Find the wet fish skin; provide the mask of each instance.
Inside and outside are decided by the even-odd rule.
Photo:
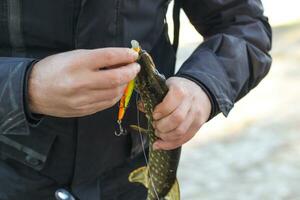
[[[136,82],[135,87],[138,93],[140,94],[148,121],[148,126],[147,133],[149,140],[149,151],[148,164],[147,168],[142,169],[138,169],[131,174],[130,181],[135,182],[135,181],[143,183],[148,189],[147,200],[162,200],[166,199],[175,200],[179,200],[180,197],[178,184],[176,178],[176,174],[180,157],[181,148],[167,151],[165,150],[153,150],[153,143],[159,139],[155,134],[155,130],[152,125],[153,119],[152,114],[155,107],[157,105],[161,102],[168,92],[168,88],[166,84],[166,79],[157,71],[150,55],[145,51],[140,51],[138,62],[141,66],[141,70],[135,80]],[[139,173],[145,173],[146,177],[145,180],[135,180]],[[171,189],[173,194],[169,194]]]

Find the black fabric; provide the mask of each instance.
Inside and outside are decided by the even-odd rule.
[[[175,52],[177,52],[178,47],[179,43],[180,26],[180,14],[181,4],[181,0],[174,0],[173,16],[174,30],[174,37],[172,46],[173,46]]]
[[[22,14],[21,9],[22,11],[22,1],[20,0],[8,0],[10,1],[7,1],[8,14],[7,12],[8,18],[8,25],[9,35],[11,50],[11,55],[15,57],[25,57],[25,51],[24,40],[22,32],[22,23],[21,25]]]
[[[23,86],[26,72],[27,68],[29,67],[33,60],[26,58],[16,58],[0,57],[0,86],[1,90],[0,95],[0,133],[4,135],[12,135],[10,134],[19,135],[29,135],[29,126],[26,120],[24,109],[24,105],[23,96],[25,95]]]
[[[25,167],[19,163],[9,159],[3,160],[0,159],[0,175],[1,179],[0,184],[0,199],[3,200],[55,200],[55,192],[59,189],[65,189],[77,199],[84,200],[139,200],[146,199],[147,192],[143,185],[128,182],[128,176],[133,170],[145,165],[144,154],[138,154],[131,162],[127,162],[123,165],[107,171],[100,177],[96,177],[90,181],[84,184],[75,186],[71,188],[68,185],[59,183],[53,179],[40,172],[38,172],[29,167]]]
[[[8,27],[8,22],[7,24],[8,18],[8,9],[7,0],[6,2],[5,0],[0,3],[0,26],[1,34],[0,39],[1,37],[1,43],[0,54],[3,56],[7,56],[11,54],[11,48],[9,44],[10,42]]]
[[[204,2],[196,0],[183,1],[183,8],[190,20],[197,30],[204,37],[204,41],[187,60],[180,69],[178,73],[179,76],[187,76],[199,81],[211,92],[213,97],[217,102],[217,107],[227,117],[235,102],[248,93],[252,88],[256,86],[269,71],[272,59],[267,53],[271,47],[271,38],[272,34],[266,18],[263,15],[263,8],[260,1],[241,1],[237,0],[229,1],[219,1],[215,0]]]
[[[48,177],[44,176],[38,172],[29,167],[22,165],[19,163],[9,159],[3,160],[0,159],[0,175],[1,179],[0,184],[0,199],[3,200],[42,200],[40,199],[47,200],[55,200],[54,193],[58,187],[55,181]]]
[[[94,0],[55,1],[51,0],[39,1],[30,0],[26,1],[15,0],[8,6],[8,0],[0,1],[0,153],[1,163],[0,167],[2,195],[4,199],[13,194],[23,196],[27,190],[32,200],[43,199],[55,189],[62,186],[67,188],[83,186],[103,177],[108,171],[129,166],[140,152],[139,135],[129,132],[128,136],[120,137],[113,136],[117,125],[117,106],[86,117],[74,118],[59,118],[43,116],[41,120],[31,113],[27,104],[27,85],[29,75],[33,62],[53,54],[79,48],[88,49],[112,46],[128,47],[132,39],[138,40],[144,48],[150,52],[159,70],[167,77],[173,76],[176,57],[166,32],[167,28],[165,17],[169,0],[144,1],[118,0],[114,1]],[[194,81],[208,93],[213,106],[212,117],[220,111],[227,116],[235,102],[245,95],[263,79],[270,67],[271,59],[268,53],[271,47],[271,30],[267,19],[263,15],[263,9],[260,0],[245,1],[233,0],[229,1],[209,0],[186,0],[181,2],[183,9],[198,32],[204,36],[204,41],[181,67],[177,75]],[[130,124],[137,124],[137,109],[133,99],[125,116],[124,125],[127,130]],[[136,192],[141,190],[129,187],[128,192],[124,192],[124,199]],[[17,3],[16,15],[9,15],[9,9],[13,8],[12,3]],[[121,170],[115,173],[123,177],[125,172]],[[141,115],[141,125],[146,121]],[[17,189],[6,187],[17,185]],[[10,180],[8,174],[15,174]],[[110,181],[106,183],[114,187]],[[106,199],[111,195],[108,191]],[[107,186],[100,184],[101,188]]]
[[[99,196],[101,200],[141,200],[146,199],[147,192],[144,186],[140,184],[136,183],[129,183],[128,179],[129,175],[133,170],[146,165],[145,161],[144,154],[140,152],[133,160],[125,162],[123,165],[121,165],[102,174],[101,178],[93,179],[92,181],[85,184],[72,187],[72,190],[71,190],[75,197],[79,198],[81,200],[99,200]]]
[[[56,135],[47,132],[43,134],[34,132],[32,132],[30,137],[21,135],[0,135],[0,147],[1,151],[0,153],[0,157],[13,159],[18,161],[37,170],[42,169],[47,159],[47,156],[53,143],[55,139]],[[33,146],[29,146],[33,143],[36,144]]]

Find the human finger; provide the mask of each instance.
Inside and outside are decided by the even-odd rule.
[[[103,101],[87,105],[80,106],[76,106],[76,107],[70,105],[68,110],[61,112],[61,117],[80,117],[90,115],[105,109],[112,107],[116,102],[114,101],[105,100],[107,101]]]
[[[203,124],[203,122],[197,118],[194,118],[194,119],[188,129],[181,137],[177,137],[177,140],[174,136],[171,141],[170,137],[166,140],[160,139],[156,141],[153,145],[153,148],[156,149],[169,150],[177,148],[181,146],[186,143],[194,137],[194,136],[199,130]],[[195,114],[197,114],[196,110],[195,112],[194,110]],[[188,126],[187,124],[186,126]]]
[[[189,141],[198,131],[200,127],[195,125],[192,125],[188,131],[186,132],[185,136],[177,140],[170,141],[158,140],[153,144],[153,148],[156,150],[160,149],[163,150],[170,150],[175,149],[181,146]]]
[[[105,68],[114,67],[115,65],[131,63],[135,62],[138,57],[138,53],[131,49],[127,48],[98,48],[100,49],[86,50],[77,50],[73,52],[75,52],[74,61],[78,65],[84,67],[88,67],[92,69],[97,70],[101,68]]]
[[[91,104],[102,101],[110,101],[118,97],[123,95],[127,84],[124,84],[120,86],[119,87],[107,89],[97,90],[90,90],[84,91],[81,95],[78,100],[83,105]]]
[[[132,63],[127,65],[112,69],[104,70],[102,70],[95,72],[90,75],[89,86],[90,88],[97,89],[105,89],[118,87],[121,85],[126,84],[135,78],[138,73],[140,70],[140,65],[136,63]]]
[[[194,117],[193,113],[190,108],[189,114],[188,112],[186,119],[185,117],[185,119],[181,124],[171,131],[167,132],[162,132],[164,133],[158,132],[155,134],[164,141],[172,141],[180,139],[185,136],[190,127],[193,123]]]
[[[156,106],[153,112],[153,116],[154,120],[158,120],[171,114],[182,102],[185,97],[186,93],[183,88],[176,87],[172,87],[171,85],[167,94],[161,103]]]
[[[172,113],[165,117],[161,118],[161,119],[154,122],[155,126],[155,130],[156,129],[160,132],[164,133],[172,131],[172,130],[177,128],[182,122],[186,120],[187,115],[191,107],[191,99],[187,98],[172,112]]]
[[[177,148],[181,146],[181,144],[180,140],[170,141],[164,141],[160,139],[156,141],[153,145],[153,149],[156,150],[172,150]]]
[[[109,108],[113,106],[120,100],[122,95],[120,95],[110,100],[105,100],[89,104],[84,105],[77,108],[77,110],[83,112],[81,113],[85,113],[92,114],[105,109]]]

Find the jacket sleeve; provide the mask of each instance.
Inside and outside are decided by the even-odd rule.
[[[29,131],[30,121],[27,115],[25,102],[26,100],[25,90],[26,88],[26,77],[27,71],[30,67],[34,60],[25,58],[12,58],[0,57],[0,134],[13,135],[29,135]]]
[[[209,93],[213,106],[213,111],[211,118],[221,111],[226,117],[232,108],[235,102],[245,95],[260,82],[270,69],[271,62],[271,58],[268,53],[271,47],[271,29],[267,18],[263,16],[263,6],[259,0],[226,0],[222,1],[218,0],[183,0],[182,6],[194,27],[204,37],[204,41],[193,53],[181,67],[176,76],[185,77],[199,83]]]

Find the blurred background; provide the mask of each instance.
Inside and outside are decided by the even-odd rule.
[[[261,84],[235,105],[228,118],[219,115],[204,126],[190,143],[184,145],[178,175],[181,184],[182,200],[300,200],[300,106],[299,102],[300,94],[300,0],[263,0],[266,16],[268,16],[273,29],[273,48],[271,53],[273,57],[273,64],[270,72]],[[181,18],[181,36],[178,57],[178,67],[186,59],[202,40],[200,36],[189,23],[183,12]],[[171,23],[171,11],[168,16]],[[169,32],[172,38],[172,26]]]

